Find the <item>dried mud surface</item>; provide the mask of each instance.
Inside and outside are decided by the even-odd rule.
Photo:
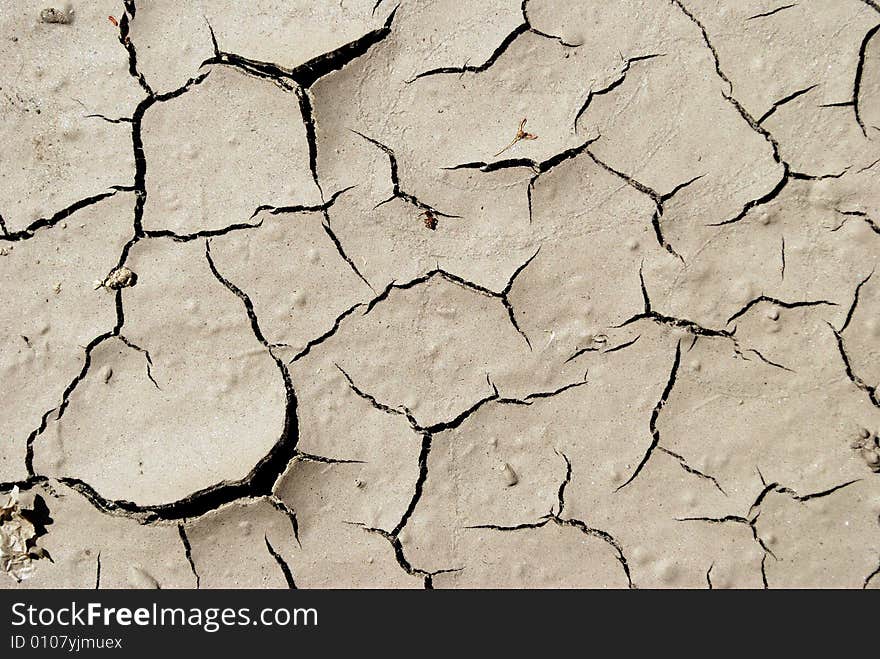
[[[149,588],[427,588],[514,587],[669,588],[880,587],[880,169],[880,5],[874,0],[484,0],[228,1],[116,0],[64,3],[0,0],[0,357],[4,402],[0,423],[0,588]]]

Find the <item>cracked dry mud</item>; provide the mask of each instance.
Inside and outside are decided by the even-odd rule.
[[[71,3],[0,0],[0,242],[3,414],[0,420],[0,588],[71,588],[880,587],[880,5],[874,0],[588,0],[450,0],[232,1],[98,0]]]

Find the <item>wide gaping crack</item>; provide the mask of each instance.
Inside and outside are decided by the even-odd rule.
[[[257,77],[271,80],[289,90],[298,88],[303,91],[307,90],[323,77],[340,70],[359,58],[367,55],[372,48],[387,38],[391,34],[397,6],[389,14],[382,26],[370,31],[358,38],[329,51],[316,56],[309,60],[292,68],[284,67],[275,63],[248,58],[221,49],[212,27],[208,24],[213,46],[214,55],[202,64],[217,63],[227,64]]]

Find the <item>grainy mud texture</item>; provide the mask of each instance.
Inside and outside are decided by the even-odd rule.
[[[875,0],[286,0],[79,0],[0,0],[0,379],[0,587],[458,588],[511,587],[668,588],[880,587],[880,4]]]

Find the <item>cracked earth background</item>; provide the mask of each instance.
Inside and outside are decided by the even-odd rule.
[[[0,4],[0,236],[3,414],[0,418],[0,493],[4,568],[0,587],[880,587],[880,393],[880,272],[880,7],[874,0],[578,2],[551,0],[282,2],[83,0],[70,5],[4,0]],[[61,11],[62,22],[40,20],[48,7]]]

